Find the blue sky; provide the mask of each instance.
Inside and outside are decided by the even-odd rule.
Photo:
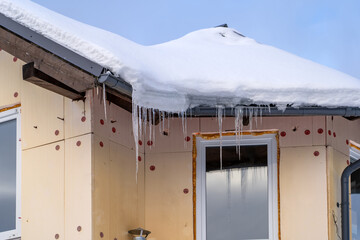
[[[279,0],[225,0],[221,1],[207,0],[186,0],[176,1],[154,0],[111,0],[107,1],[91,0],[64,0],[60,1],[38,0],[33,0],[41,5],[67,16],[88,24],[108,30],[141,44],[148,45],[156,44],[178,38],[190,32],[198,29],[211,27],[225,23],[245,35],[265,44],[271,45],[303,57],[339,70],[360,79],[360,0],[345,0],[341,1],[329,0],[303,0],[299,1]]]

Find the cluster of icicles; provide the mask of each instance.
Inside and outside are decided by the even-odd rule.
[[[190,109],[189,113],[185,111],[181,112],[172,112],[160,111],[156,109],[143,107],[133,103],[132,120],[136,154],[136,179],[137,181],[138,166],[139,146],[138,141],[147,135],[147,127],[149,136],[148,134],[149,141],[155,143],[155,121],[158,120],[160,133],[163,133],[165,129],[165,120],[167,117],[167,130],[170,130],[170,119],[177,117],[182,119],[182,128],[184,137],[187,137],[187,117],[192,117],[192,113]],[[249,107],[240,106],[231,108],[231,116],[235,116],[234,121],[236,137],[236,150],[239,155],[240,160],[240,147],[241,135],[244,126],[243,122],[243,118],[246,117],[249,119],[249,129],[251,132],[254,121],[256,128],[258,123],[258,117],[260,120],[260,124],[262,124],[262,114],[264,109],[270,112],[270,106],[262,107]],[[224,106],[216,106],[217,112],[217,117],[220,139],[220,171],[223,167],[222,162],[222,144],[223,120],[226,116]]]

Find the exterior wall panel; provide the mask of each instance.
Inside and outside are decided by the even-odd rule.
[[[88,240],[92,238],[91,234],[92,224],[91,220],[92,216],[91,212],[92,208],[92,173],[91,134],[84,135],[65,140],[65,167],[64,171],[65,177],[65,240]]]
[[[328,239],[327,212],[327,189],[326,166],[326,148],[323,146],[318,146],[314,147],[305,147],[281,148],[280,157],[280,197],[281,229],[281,235],[282,239],[302,240],[305,239]],[[314,154],[316,150],[319,154],[317,157]]]
[[[156,153],[146,154],[145,175],[145,227],[152,232],[148,239],[151,240],[159,239],[189,240],[193,239],[193,209],[192,186],[192,154],[189,152],[183,152],[181,153]],[[153,171],[151,166],[156,167]]]
[[[1,84],[0,93],[0,106],[6,106],[15,104],[20,103],[21,95],[22,71],[22,66],[24,63],[20,60],[16,60],[14,63],[14,56],[11,55],[2,50],[0,52],[0,80]]]
[[[39,87],[31,83],[23,81],[22,84],[22,127],[22,149],[28,149],[64,139],[64,97]]]
[[[22,240],[45,239],[55,239],[57,233],[59,237],[64,238],[64,154],[65,150],[63,141],[23,151],[22,154]],[[56,150],[58,145],[60,150]]]

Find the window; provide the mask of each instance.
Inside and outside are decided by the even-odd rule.
[[[196,147],[197,151],[196,162],[196,239],[203,240],[235,239],[239,240],[252,239],[270,239],[274,240],[278,238],[278,210],[277,160],[277,145],[276,132],[272,134],[264,134],[256,136],[248,135],[242,135],[241,140],[236,140],[235,136],[223,136],[223,140],[215,139],[207,140],[201,136],[196,137]],[[222,169],[220,165],[220,151],[222,151]],[[240,155],[236,145],[240,141]]]
[[[350,175],[351,181],[351,198],[350,202],[351,202],[350,208],[351,214],[351,230],[352,240],[360,240],[360,169],[359,169],[354,172]],[[353,144],[350,144],[350,159],[351,163],[352,163],[359,160],[360,158],[360,148]]]
[[[20,118],[19,109],[18,108],[0,112],[0,214],[0,240],[20,237],[20,189],[21,181],[20,177],[21,171],[20,152],[21,154],[20,141]]]

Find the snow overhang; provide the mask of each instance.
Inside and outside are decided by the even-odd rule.
[[[275,105],[266,106],[264,105],[255,105],[254,104],[247,106],[240,106],[244,108],[262,109],[262,116],[341,116],[349,118],[360,117],[360,108],[354,107],[333,107],[333,108],[317,106],[309,106],[297,107],[287,106],[284,110],[280,109]],[[107,73],[108,74],[102,74],[99,79],[99,82],[105,84],[108,89],[111,89],[124,96],[129,101],[131,101],[132,86],[122,79],[118,78],[111,74]],[[186,116],[201,117],[213,117],[217,116],[217,107],[201,106],[200,106],[186,110]],[[225,108],[224,111],[225,116],[233,117],[235,114],[234,108]]]

